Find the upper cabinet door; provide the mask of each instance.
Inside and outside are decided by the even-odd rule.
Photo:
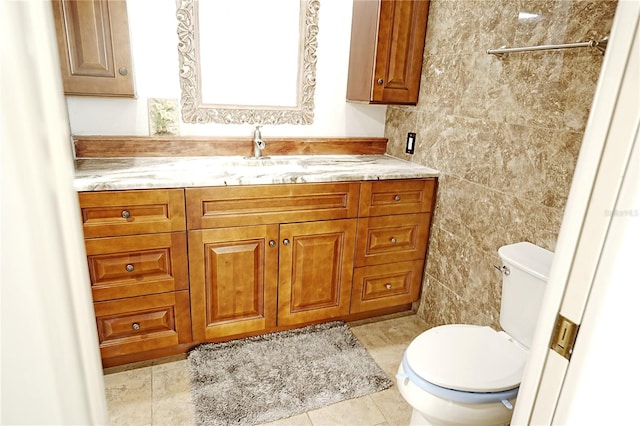
[[[350,61],[347,94],[347,100],[381,104],[417,104],[418,98],[429,5],[429,0],[355,0],[353,10]]]
[[[113,1],[105,0],[52,0],[64,91],[68,95],[135,97],[126,3],[124,0]]]

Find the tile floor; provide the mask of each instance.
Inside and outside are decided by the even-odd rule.
[[[190,390],[186,358],[169,362],[159,363],[132,369],[116,368],[106,370],[104,379],[111,425],[194,425],[194,413]],[[408,425],[411,410],[394,386],[388,390],[342,402],[271,423],[269,425],[399,425]],[[353,332],[387,374],[393,378],[405,349],[415,336],[427,329],[427,325],[414,314],[380,321],[349,324]]]

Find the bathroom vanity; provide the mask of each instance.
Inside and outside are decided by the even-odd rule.
[[[238,156],[166,158],[77,159],[75,184],[79,197],[103,365],[108,366],[180,353],[203,341],[220,341],[337,319],[354,320],[408,310],[419,299],[438,174],[435,170],[384,155],[292,155],[251,161]]]

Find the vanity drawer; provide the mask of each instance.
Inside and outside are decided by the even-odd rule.
[[[186,232],[183,232],[89,239],[85,241],[93,299],[98,301],[188,289],[188,271],[186,249]]]
[[[232,187],[186,188],[188,229],[194,229],[248,225],[261,225],[266,224],[352,218],[357,216],[359,191],[360,183],[356,182],[343,183],[295,184],[255,185]]]
[[[415,213],[432,212],[436,180],[434,179],[411,179],[409,180],[369,181],[362,183],[360,198],[360,216],[376,216]]]
[[[363,218],[358,219],[358,226],[356,248],[356,267],[412,260],[424,260],[426,252],[431,217],[430,213],[421,213],[419,214],[399,215]]]
[[[188,291],[175,292],[149,296],[136,297],[112,301],[94,303],[100,349],[102,358],[106,358],[157,349],[191,341],[191,330]]]
[[[422,259],[413,261],[357,268],[354,271],[350,313],[356,313],[415,302],[419,299],[424,263]]]
[[[87,238],[179,231],[185,229],[184,198],[184,189],[164,189],[160,190],[90,192],[79,192],[79,198],[84,235]]]

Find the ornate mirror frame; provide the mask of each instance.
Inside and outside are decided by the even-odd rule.
[[[317,45],[319,0],[301,0],[301,32],[296,105],[291,107],[280,107],[253,105],[228,105],[206,104],[202,102],[202,92],[200,64],[200,44],[198,28],[198,0],[177,0],[178,44],[180,70],[181,106],[183,121],[187,123],[262,124],[312,124],[314,115],[314,98],[316,81]]]

